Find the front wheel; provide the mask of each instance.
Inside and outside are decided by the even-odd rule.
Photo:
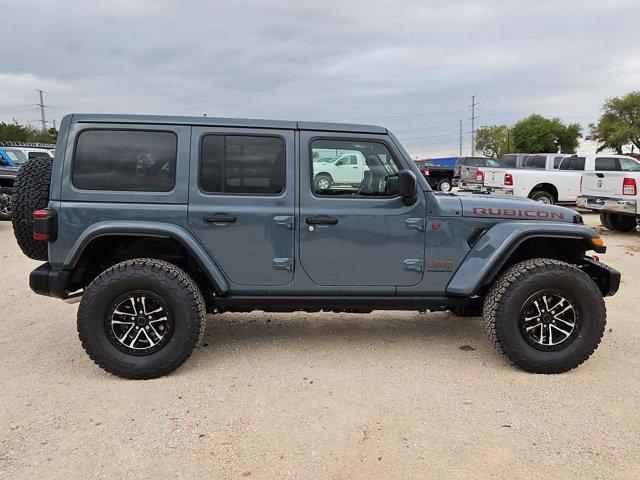
[[[528,372],[549,374],[564,372],[575,368],[587,360],[597,347],[603,335],[606,322],[606,310],[601,292],[589,276],[575,266],[557,260],[547,259],[532,259],[516,264],[505,271],[494,284],[486,296],[483,311],[485,330],[497,349],[515,366]]]
[[[315,187],[315,191],[318,192],[324,191],[330,189],[333,183],[332,177],[328,174],[320,174],[316,176],[314,183]]]
[[[196,284],[183,270],[168,262],[144,258],[125,261],[112,266],[97,277],[85,291],[78,310],[77,325],[79,336],[84,349],[95,363],[108,372],[121,377],[133,379],[144,379],[155,378],[170,373],[185,362],[203,335],[206,317],[204,300]]]

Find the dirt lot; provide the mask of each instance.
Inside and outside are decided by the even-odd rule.
[[[552,377],[516,372],[499,357],[486,339],[479,319],[465,319],[446,314],[378,312],[372,315],[304,314],[227,314],[209,319],[203,344],[180,370],[167,377],[150,381],[125,381],[104,373],[89,360],[78,342],[75,324],[76,305],[34,295],[28,288],[27,273],[37,264],[20,255],[8,223],[1,223],[0,366],[0,478],[21,478],[322,478],[640,478],[640,294],[640,234],[605,235],[609,250],[603,260],[622,271],[624,281],[617,296],[607,300],[609,319],[602,345],[585,365],[569,373]],[[597,216],[586,214],[589,224],[598,225]]]

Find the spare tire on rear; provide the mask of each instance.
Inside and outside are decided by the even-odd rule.
[[[25,255],[32,259],[46,261],[48,257],[48,245],[46,241],[34,240],[33,235],[34,224],[33,217],[33,212],[48,207],[52,167],[52,159],[47,157],[30,159],[20,169],[14,183],[14,188],[11,202],[13,210],[12,224],[15,236],[18,244]]]

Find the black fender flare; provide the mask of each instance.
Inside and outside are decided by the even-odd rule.
[[[594,245],[591,240],[599,237],[594,231],[582,225],[557,222],[502,222],[495,225],[488,230],[478,239],[456,271],[446,287],[446,292],[451,295],[464,296],[475,296],[482,287],[492,282],[504,265],[521,244],[527,240],[534,238],[568,239],[577,240],[583,244],[585,251],[592,250],[603,254],[607,247]]]
[[[183,246],[187,252],[191,255],[205,273],[212,284],[217,295],[226,295],[229,291],[229,285],[220,268],[214,261],[203,246],[198,242],[188,230],[175,224],[167,224],[155,222],[135,221],[125,221],[117,222],[110,221],[96,223],[87,229],[80,235],[61,266],[62,270],[74,270],[87,247],[96,239],[107,236],[138,236],[173,239]]]

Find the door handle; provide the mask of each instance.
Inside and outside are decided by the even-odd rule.
[[[222,214],[215,214],[217,215],[212,215],[203,217],[203,221],[206,223],[232,223],[236,222],[237,218],[236,216],[230,216]]]
[[[604,174],[600,173],[596,173],[596,176],[599,178],[604,178]]]
[[[335,225],[339,222],[337,218],[323,217],[307,217],[305,222],[309,225]]]

